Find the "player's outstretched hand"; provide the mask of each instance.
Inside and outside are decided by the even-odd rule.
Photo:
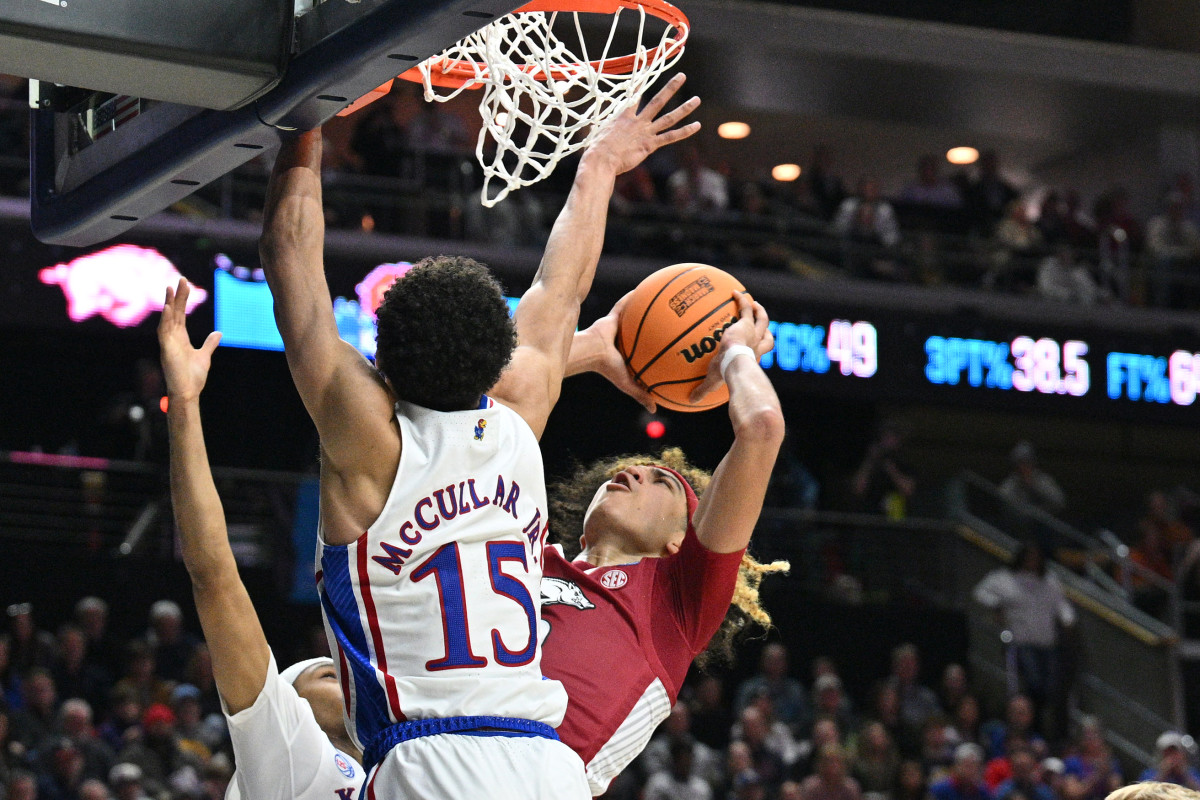
[[[619,326],[619,315],[633,293],[631,292],[622,297],[605,316],[597,320],[586,330],[581,335],[595,338],[601,345],[600,353],[591,364],[592,370],[609,380],[612,384],[652,413],[658,409],[652,396],[633,377],[615,342]]]
[[[198,349],[193,348],[186,327],[186,309],[190,287],[186,279],[181,278],[176,288],[167,288],[163,311],[158,328],[161,360],[170,401],[188,401],[198,397],[205,384],[211,362],[211,357],[222,336],[217,330],[209,334],[202,346]]]
[[[700,99],[694,96],[668,113],[658,116],[666,104],[682,86],[687,77],[679,72],[638,112],[636,103],[607,123],[587,151],[587,156],[607,158],[618,174],[631,170],[660,147],[680,141],[694,135],[701,127],[699,122],[694,121],[680,127],[675,127],[700,105]]]
[[[724,331],[719,346],[713,354],[705,380],[691,392],[690,401],[697,402],[721,385],[723,381],[720,368],[725,352],[734,345],[745,345],[751,347],[758,359],[774,347],[774,338],[769,329],[769,318],[765,309],[760,303],[753,301],[748,292],[739,292],[736,296],[738,307],[738,320]]]

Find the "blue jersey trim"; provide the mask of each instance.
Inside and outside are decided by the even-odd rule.
[[[357,736],[360,742],[367,740],[391,724],[385,692],[379,683],[376,671],[370,662],[366,632],[361,623],[360,611],[351,581],[348,548],[326,546],[322,554],[323,577],[321,597],[328,625],[341,646],[353,677],[356,713],[354,719]]]
[[[463,734],[475,736],[536,737],[558,740],[557,732],[548,724],[532,720],[494,716],[463,716],[412,720],[390,726],[366,743],[363,754],[363,765],[369,772],[393,748],[403,742],[427,736],[445,734]]]
[[[484,410],[490,407],[490,398],[486,395],[482,395],[480,402],[476,410]]]

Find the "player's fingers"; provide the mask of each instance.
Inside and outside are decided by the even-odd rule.
[[[689,396],[689,402],[694,404],[698,403],[707,395],[718,387],[722,381],[722,379],[719,374],[715,374],[711,373],[696,387],[692,391]]]
[[[757,337],[761,339],[768,331],[769,323],[769,317],[764,307],[756,301],[752,305],[756,332]]]
[[[775,342],[775,338],[768,328],[765,336],[758,340],[758,344],[755,348],[756,355],[761,359],[765,354],[771,352],[774,348]]]
[[[663,131],[673,127],[685,118],[701,105],[701,101],[698,96],[694,96],[669,112],[655,120],[653,126],[656,131]]]
[[[678,73],[670,79],[666,85],[648,102],[642,111],[642,115],[648,115],[653,120],[669,100],[678,90],[686,80],[686,76],[682,73]]]
[[[666,146],[690,137],[696,133],[701,129],[701,123],[697,121],[691,123],[686,126],[663,132],[657,135],[655,141],[655,146],[658,147]]]
[[[219,344],[222,337],[221,331],[212,331],[207,337],[200,349],[202,353],[211,356]]]
[[[186,313],[186,305],[188,297],[190,293],[190,286],[186,279],[181,278],[177,287],[175,300],[178,308]]]
[[[735,293],[735,299],[738,306],[738,319],[749,319],[753,325],[754,321],[754,309],[753,302],[748,292],[742,291]]]

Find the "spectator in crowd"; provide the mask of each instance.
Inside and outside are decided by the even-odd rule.
[[[154,651],[146,641],[134,640],[127,647],[126,672],[113,688],[118,691],[131,691],[136,694],[139,704],[144,708],[154,703],[168,703],[170,696],[170,684],[158,677],[155,664]]]
[[[1124,582],[1132,589],[1132,598],[1135,605],[1152,616],[1161,617],[1166,611],[1170,598],[1167,586],[1175,580],[1174,554],[1164,539],[1163,529],[1157,525],[1139,526],[1139,538],[1137,544],[1129,550],[1129,562],[1141,569],[1125,568]]]
[[[1020,440],[1014,447],[1010,454],[1013,470],[1002,482],[999,487],[1000,494],[1006,499],[1019,507],[1036,507],[1053,514],[1061,512],[1065,506],[1065,495],[1056,480],[1050,475],[1039,468],[1036,452],[1032,444],[1025,440]]]
[[[1159,736],[1156,743],[1158,760],[1155,765],[1147,768],[1138,780],[1176,784],[1195,791],[1200,791],[1200,773],[1190,765],[1188,748],[1183,735],[1174,731],[1168,731]]]
[[[920,658],[918,649],[914,644],[905,643],[896,647],[892,652],[892,670],[888,680],[896,689],[900,706],[900,716],[903,724],[914,730],[920,730],[928,719],[941,713],[937,695],[929,687],[919,683],[920,669]]]
[[[931,780],[938,780],[948,774],[953,765],[956,749],[961,743],[957,738],[957,732],[945,717],[938,713],[928,718],[920,728],[921,751],[920,755],[922,764]]]
[[[842,201],[832,222],[832,232],[841,239],[845,266],[853,276],[898,279],[904,277],[894,256],[890,251],[898,245],[900,240],[900,228],[891,204],[881,198],[879,182],[874,178],[863,178],[859,184],[858,193]]]
[[[963,202],[960,194],[953,184],[940,175],[940,160],[932,154],[922,155],[917,164],[917,176],[915,181],[906,185],[899,194],[899,200],[910,204],[945,209],[959,209]]]
[[[1101,286],[1124,303],[1130,301],[1130,271],[1133,257],[1142,250],[1143,238],[1141,224],[1130,210],[1128,191],[1122,187],[1116,187],[1098,198],[1095,205],[1095,216],[1098,234]]]
[[[83,780],[84,757],[69,738],[57,738],[48,745],[37,793],[39,800],[76,800],[79,787]]]
[[[179,737],[175,729],[176,717],[167,704],[155,703],[145,711],[142,721],[142,736],[128,744],[118,755],[119,761],[130,763],[140,768],[145,788],[152,794],[158,794],[169,789],[173,781],[180,780],[182,771],[190,771],[197,781],[201,762],[196,756],[180,747]]]
[[[223,715],[213,673],[212,659],[210,651],[206,643],[201,642],[195,650],[184,675],[185,682],[196,687],[200,694],[200,708],[202,716],[206,718],[215,715],[219,717]],[[322,634],[322,641],[324,648],[329,649]]]
[[[724,750],[729,742],[729,734],[733,721],[729,706],[724,697],[724,687],[720,679],[713,675],[702,675],[699,679],[691,699],[691,730],[697,740],[718,751]]]
[[[1154,305],[1160,307],[1178,307],[1179,301],[1186,296],[1195,300],[1195,292],[1185,284],[1182,291],[1176,290],[1174,284],[1180,278],[1196,278],[1200,265],[1200,230],[1194,222],[1187,218],[1186,200],[1180,192],[1172,191],[1166,196],[1164,212],[1151,218],[1146,227],[1146,252],[1151,268],[1152,300]]]
[[[136,361],[134,367],[134,387],[119,393],[110,399],[101,417],[100,433],[102,437],[101,454],[109,457],[165,464],[167,456],[166,416],[161,401],[165,394],[162,374],[155,360],[143,358]]]
[[[848,762],[848,754],[840,744],[824,744],[817,754],[815,773],[804,780],[800,785],[800,793],[802,800],[862,800],[862,792],[857,781],[849,775]]]
[[[99,597],[87,596],[77,602],[74,611],[74,622],[86,635],[86,661],[104,671],[109,679],[121,673],[123,659],[122,648],[108,632],[108,604]]]
[[[112,795],[107,786],[102,780],[93,778],[86,780],[79,785],[78,796],[79,800],[112,800]]]
[[[930,795],[934,800],[991,800],[992,796],[982,779],[983,751],[979,746],[971,743],[963,743],[955,749],[953,765],[949,774],[944,778],[932,784],[929,789]]]
[[[752,765],[759,779],[773,791],[783,781],[787,762],[784,756],[790,756],[787,740],[781,742],[777,734],[773,741],[772,735],[776,733],[771,727],[769,722],[757,707],[751,705],[741,712],[739,724],[731,735],[733,739],[743,742],[749,749]]]
[[[893,800],[929,800],[927,775],[919,762],[909,759],[901,762],[897,780],[897,787]]]
[[[724,176],[704,164],[699,148],[690,144],[678,150],[682,166],[669,176],[667,185],[673,207],[686,213],[724,211],[729,205],[727,182]]]
[[[116,800],[149,800],[143,789],[143,781],[144,777],[142,769],[134,763],[122,762],[113,767],[109,775],[109,783],[116,796]]]
[[[36,667],[29,671],[23,683],[23,708],[15,713],[11,721],[13,739],[18,742],[27,750],[36,751],[48,740],[54,728],[57,705],[57,693],[51,673],[46,668]]]
[[[1048,748],[1045,739],[1036,732],[1036,713],[1033,703],[1027,695],[1018,693],[1010,696],[1005,704],[1004,720],[991,720],[983,726],[983,734],[987,751],[990,756],[995,757],[1005,752],[1006,742],[1013,738],[1020,738],[1031,746],[1039,757],[1046,755]]]
[[[38,779],[36,774],[25,770],[17,770],[12,773],[7,786],[7,800],[37,800],[38,790]]]
[[[862,512],[883,514],[890,519],[903,519],[907,514],[907,505],[916,490],[917,482],[914,471],[905,463],[902,451],[904,440],[898,424],[889,422],[881,425],[877,438],[869,447],[852,480],[852,490]]]
[[[102,667],[90,662],[87,657],[87,639],[83,630],[74,625],[67,624],[60,627],[58,637],[58,653],[52,672],[57,689],[62,696],[82,698],[93,704],[102,704],[112,680],[111,675],[104,671]]]
[[[835,674],[823,674],[816,679],[812,693],[814,704],[813,719],[834,719],[841,731],[852,731],[858,729],[858,722],[844,692],[841,679]]]
[[[669,743],[669,769],[658,769],[650,775],[642,795],[645,800],[709,800],[713,794],[708,783],[695,773],[693,746],[683,739],[675,739]]]
[[[23,704],[20,675],[11,658],[12,649],[11,638],[9,634],[0,634],[0,707],[5,706],[12,709],[20,709]]]
[[[1088,264],[1078,261],[1075,248],[1067,243],[1061,242],[1055,246],[1054,252],[1042,259],[1038,267],[1036,279],[1036,289],[1039,295],[1046,299],[1086,306],[1095,305],[1101,297],[1100,289],[1093,275],[1092,269]]]
[[[900,764],[900,755],[894,741],[883,724],[877,721],[868,723],[862,730],[858,738],[853,760],[852,774],[865,794],[879,794],[891,797],[895,792]]]
[[[982,722],[982,713],[978,698],[971,694],[961,696],[951,716],[951,724],[954,728],[960,741],[965,742],[974,742],[981,745],[986,745],[983,733]]]
[[[999,158],[995,150],[982,151],[979,157],[977,177],[969,183],[965,199],[968,212],[972,219],[972,226],[980,235],[988,236],[1004,215],[1009,204],[1018,197],[1017,191],[999,173]]]
[[[1039,230],[1030,219],[1025,203],[1019,199],[1014,199],[1006,206],[1004,218],[995,226],[993,238],[996,246],[990,271],[984,278],[984,287],[1003,286],[1015,289],[1023,289],[1034,284],[1035,272],[1030,259],[1042,252],[1044,243]]]
[[[1055,800],[1055,796],[1051,788],[1042,778],[1042,768],[1036,755],[1029,746],[1021,746],[1011,750],[1008,756],[1011,776],[997,787],[994,792],[995,800],[1010,800],[1017,791],[1029,800]]]
[[[115,752],[97,735],[93,725],[93,710],[86,700],[76,697],[72,697],[63,702],[58,714],[57,733],[72,742],[83,759],[82,779],[104,779],[115,762]]]
[[[202,763],[208,761],[214,751],[224,740],[222,733],[225,727],[222,721],[213,724],[202,717],[200,703],[201,696],[199,690],[191,684],[180,684],[173,689],[170,706],[176,717],[176,730],[179,736],[180,747],[198,758]]]
[[[826,144],[817,144],[813,149],[809,167],[804,171],[804,180],[795,182],[804,184],[810,194],[816,210],[822,219],[828,220],[834,217],[846,194],[842,178],[835,173],[833,168],[834,156],[832,149]]]
[[[139,693],[135,688],[117,686],[112,690],[108,717],[97,729],[98,734],[114,752],[120,752],[128,743],[141,736],[140,722],[145,706],[141,701]]]
[[[943,711],[951,715],[955,713],[960,699],[970,694],[971,690],[965,668],[959,663],[949,663],[943,671],[941,683],[939,689],[939,698]]]
[[[791,775],[797,779],[802,779],[816,773],[819,756],[822,750],[828,745],[842,745],[842,731],[838,726],[835,720],[831,718],[820,718],[813,725],[810,738],[800,743],[796,750],[796,758],[792,764]]]
[[[160,600],[151,605],[149,614],[150,626],[145,639],[153,651],[155,663],[155,673],[164,680],[172,682],[182,682],[188,664],[199,642],[198,638],[183,628],[183,615],[180,606],[172,600]]]
[[[669,717],[663,723],[639,758],[641,768],[645,774],[674,773],[673,763],[676,759],[673,750],[677,743],[682,742],[692,749],[688,775],[697,776],[711,786],[719,786],[722,770],[720,755],[714,750],[696,739],[690,731],[691,717],[688,705],[680,700],[674,706]]]
[[[1044,781],[1051,790],[1056,799],[1066,798],[1065,784],[1066,780],[1065,766],[1061,758],[1054,757],[1048,757],[1041,760],[1041,772]]]
[[[789,654],[785,644],[772,642],[764,646],[760,657],[758,673],[743,682],[738,688],[734,706],[736,713],[740,713],[754,702],[755,698],[765,696],[769,702],[773,718],[795,730],[802,728],[810,718],[810,705],[808,696],[800,682],[788,674],[789,664]]]
[[[406,173],[405,160],[409,151],[405,122],[416,112],[416,101],[401,91],[393,91],[373,103],[361,112],[359,121],[350,139],[350,149],[365,174],[385,177],[398,178]]]
[[[1148,494],[1146,510],[1139,522],[1139,530],[1144,532],[1149,529],[1153,529],[1161,542],[1173,556],[1178,556],[1195,541],[1195,535],[1189,526],[1180,519],[1172,507],[1166,492],[1157,488]]]
[[[773,718],[771,706],[765,696],[760,696],[739,715],[739,720],[731,731],[731,738],[747,741],[753,751],[760,743],[779,757],[785,767],[794,763],[799,756],[800,748],[788,725]]]
[[[995,570],[987,575],[974,589],[973,596],[977,602],[995,613],[1000,624],[1012,634],[1008,656],[1015,685],[1009,685],[1010,693],[1021,692],[1028,694],[1039,711],[1046,709],[1048,703],[1057,702],[1062,690],[1059,648],[1059,628],[1073,626],[1075,619],[1074,609],[1066,599],[1057,578],[1047,571],[1045,555],[1037,544],[1027,543],[1018,550],[1011,566]]]
[[[904,726],[901,716],[899,690],[893,683],[885,680],[876,685],[873,694],[873,719],[883,725],[896,743],[902,756],[906,758],[916,757],[920,751],[919,737]]]
[[[1071,800],[1103,800],[1108,794],[1121,786],[1123,782],[1123,775],[1119,761],[1113,756],[1104,739],[1103,728],[1100,720],[1094,717],[1085,717],[1079,724],[1079,734],[1074,744],[1075,754],[1064,759],[1064,794]]]
[[[53,665],[55,653],[55,641],[53,635],[46,631],[38,629],[35,623],[32,604],[27,602],[9,604],[7,611],[10,633],[10,657],[13,668],[22,674],[35,667],[49,668]]]

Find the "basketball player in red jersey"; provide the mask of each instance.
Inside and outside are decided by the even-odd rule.
[[[745,555],[785,431],[779,400],[757,359],[773,345],[763,307],[740,294],[738,321],[726,330],[704,383],[695,390],[693,398],[703,397],[723,379],[730,390],[729,413],[736,439],[711,478],[684,465],[679,451],[665,453],[666,461],[634,456],[618,459],[582,471],[551,494],[551,526],[560,540],[578,536],[583,551],[571,562],[557,545],[546,549],[542,587],[543,672],[566,687],[570,702],[558,735],[584,760],[592,795],[599,795],[644,747],[658,724],[669,715],[689,667],[722,626],[731,605],[758,622],[770,621],[757,603],[757,581],[764,572],[784,565],[761,566]],[[646,404],[649,398],[634,386],[613,343],[619,307],[574,339],[568,373],[595,370]]]

